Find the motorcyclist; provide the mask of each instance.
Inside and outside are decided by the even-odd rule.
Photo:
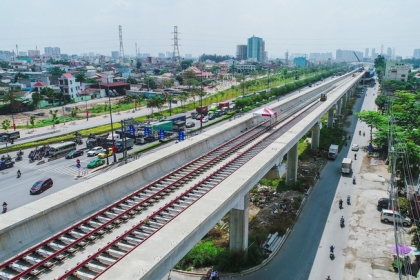
[[[330,276],[329,276],[325,279],[327,280],[331,280]]]
[[[17,172],[17,176],[20,177],[21,177],[21,171],[19,169]]]
[[[339,207],[342,208],[343,201],[341,198],[339,201]]]
[[[357,154],[355,152],[354,157],[355,161],[357,158]]]
[[[334,250],[335,248],[332,244],[330,247],[330,253],[334,253]]]
[[[3,204],[3,213],[6,213],[8,204],[5,202]]]
[[[363,136],[365,136],[365,132],[363,132]]]
[[[344,224],[344,219],[343,215],[340,219],[340,223],[343,224]]]
[[[356,178],[357,177],[353,176],[353,181],[354,185],[356,182]]]
[[[347,203],[350,203],[350,198],[351,198],[349,194],[347,197]]]
[[[359,135],[361,135],[361,131],[359,129]]]

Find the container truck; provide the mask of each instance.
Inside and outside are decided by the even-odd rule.
[[[89,135],[87,140],[86,141],[86,147],[89,149],[99,146],[103,147],[105,146],[107,142],[107,138],[109,135],[109,133],[101,135],[93,135],[91,134]]]
[[[125,140],[123,139],[118,139],[115,144],[116,145],[116,149],[118,153],[122,152],[125,148],[127,150],[132,148],[134,145],[135,140],[130,138],[126,138]]]
[[[332,144],[329,149],[328,155],[328,159],[333,159],[334,161],[337,156],[339,147],[340,146],[333,144]]]
[[[219,109],[217,104],[214,104],[210,105],[209,111],[212,112],[214,112],[218,110]]]
[[[350,158],[344,158],[342,162],[341,172],[344,174],[350,174],[352,170],[352,159]]]
[[[218,107],[221,111],[222,109],[223,108],[229,108],[229,104],[230,106],[229,102],[220,102],[218,105]]]
[[[161,130],[168,131],[172,131],[174,125],[172,121],[161,121],[163,122],[152,123],[151,125],[153,130],[155,130],[159,132]]]
[[[200,107],[196,107],[196,110],[197,114],[201,114],[205,116],[209,115],[208,114],[208,107],[206,106],[200,106],[202,107],[198,106]]]

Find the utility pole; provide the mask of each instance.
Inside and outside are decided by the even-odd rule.
[[[173,51],[173,55],[172,60],[174,64],[176,63],[180,63],[181,58],[180,55],[179,51],[178,36],[177,26],[174,26],[174,30],[173,35],[174,33],[174,39],[173,37],[174,42],[173,47],[174,47]]]

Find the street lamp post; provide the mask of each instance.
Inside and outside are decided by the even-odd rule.
[[[269,77],[270,79],[269,75],[270,71],[269,73],[269,69],[267,69],[268,83],[268,90],[270,87],[270,82]]]
[[[242,78],[242,96],[244,99],[244,92],[245,78],[245,74],[243,71]]]

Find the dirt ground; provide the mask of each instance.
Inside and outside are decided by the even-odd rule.
[[[395,243],[393,225],[380,222],[380,213],[376,208],[378,199],[384,197],[389,197],[388,186],[390,175],[384,162],[376,159],[372,163],[372,159],[365,156],[363,160],[363,164],[359,173],[361,176],[361,187],[357,192],[357,198],[355,210],[352,214],[350,220],[350,227],[348,245],[345,255],[345,265],[344,280],[367,279],[374,279],[393,280],[398,278],[398,274],[392,270],[393,254],[389,247]],[[410,228],[405,228],[399,232],[398,236],[400,244],[410,245],[411,237],[405,232]],[[414,266],[412,270],[418,270]],[[411,256],[412,262],[415,258]]]

